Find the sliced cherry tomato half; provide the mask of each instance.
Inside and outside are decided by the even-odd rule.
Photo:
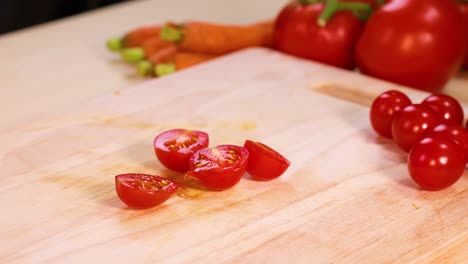
[[[207,147],[209,143],[209,137],[207,133],[201,131],[181,129],[174,129],[160,133],[154,140],[154,147],[155,153],[159,161],[166,167],[172,170],[180,172],[187,172],[189,169],[188,161],[195,151]]]
[[[262,143],[249,140],[246,140],[244,146],[249,152],[249,157],[248,161],[247,172],[251,175],[253,179],[258,180],[264,181],[271,180],[277,178],[283,174],[287,169],[290,165],[290,161],[282,155],[270,147]]]
[[[218,191],[224,190],[232,187],[238,183],[246,171],[249,154],[249,152],[243,147],[232,145],[220,145],[210,148],[204,148],[196,151],[190,159],[189,164],[189,170],[188,175],[199,180],[207,189]]]
[[[157,206],[165,202],[176,192],[180,185],[168,179],[159,176],[134,173],[128,173],[115,176],[115,183],[116,191],[120,199],[127,205],[132,208],[139,209],[145,209]]]
[[[430,136],[424,138],[415,145],[409,154],[408,161],[408,170],[413,180],[424,189],[435,191],[444,189],[452,185],[460,179],[464,172],[466,162],[462,148],[452,140],[447,138]]]
[[[450,96],[442,94],[433,94],[429,96],[421,103],[430,107],[438,113],[440,119],[444,121],[453,122],[457,124],[462,124],[464,118],[464,114],[463,109],[459,102],[454,98]]]

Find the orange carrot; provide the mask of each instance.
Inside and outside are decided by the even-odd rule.
[[[190,67],[210,60],[216,57],[217,56],[204,54],[196,53],[183,52],[179,52],[175,54],[173,62],[177,70],[182,70]]]
[[[172,41],[178,44],[180,49],[185,51],[206,54],[220,55],[250,47],[270,47],[272,43],[273,25],[273,21],[269,21],[265,22],[242,26],[237,25],[215,24],[211,23],[194,21],[180,25],[173,25],[169,24],[163,27],[160,34],[161,38],[168,41]]]
[[[178,49],[175,45],[171,45],[161,49],[153,54],[147,60],[153,64],[167,63],[173,61]]]
[[[148,39],[142,44],[141,48],[142,48],[144,53],[144,57],[147,59],[151,57],[154,54],[161,50],[168,48],[176,49],[175,43],[167,41],[161,39],[158,34],[158,36],[154,36]]]
[[[150,26],[146,26],[140,27],[129,32],[124,35],[122,39],[122,47],[125,48],[137,47],[142,45],[148,38],[159,35],[162,27],[161,25],[154,25]]]

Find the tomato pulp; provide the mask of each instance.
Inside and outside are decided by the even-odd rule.
[[[232,145],[221,145],[210,148],[203,148],[195,152],[191,157],[189,161],[189,170],[188,175],[199,180],[207,189],[212,190],[221,191],[232,187],[238,183],[246,171],[249,154],[248,150],[243,147]]]
[[[182,129],[173,129],[160,133],[154,140],[154,147],[155,153],[159,161],[166,167],[172,170],[180,172],[187,172],[189,169],[189,160],[193,153],[199,149],[207,147],[209,143],[209,137],[207,133],[201,131]]]
[[[128,174],[122,174],[115,176],[115,185],[116,191],[120,199],[131,208],[140,209],[145,209],[157,206],[163,203],[171,197],[176,192],[179,187],[178,184],[168,179],[157,176],[144,174],[130,173]]]

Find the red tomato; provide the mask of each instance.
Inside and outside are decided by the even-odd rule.
[[[429,131],[440,123],[437,113],[429,107],[421,104],[414,104],[405,107],[400,111],[396,113],[392,123],[392,134],[394,142],[402,149],[407,152],[409,152],[415,143]]]
[[[159,161],[166,167],[172,170],[182,172],[188,171],[188,162],[193,153],[199,149],[207,147],[209,143],[209,137],[207,133],[200,131],[181,129],[174,129],[163,132],[154,139],[154,147],[155,153]]]
[[[467,31],[467,36],[468,34],[468,2],[464,2],[466,3],[460,4],[459,5],[460,10],[461,10],[464,17],[465,24],[465,28]],[[464,60],[464,64],[463,62],[464,67],[468,69],[468,43],[467,43],[465,59]]]
[[[463,150],[465,154],[465,158],[468,162],[468,132],[460,125],[453,123],[442,123],[444,124],[440,124],[432,129],[427,135],[427,136],[431,136],[444,137],[448,138],[460,145],[460,146]]]
[[[253,179],[265,181],[274,179],[282,175],[286,171],[291,162],[279,153],[271,148],[259,142],[254,142],[250,140],[246,140],[244,146],[248,150],[249,154],[248,164],[247,168],[247,172],[251,175]]]
[[[444,121],[455,122],[453,123],[462,124],[464,118],[464,114],[463,109],[459,102],[457,100],[450,96],[442,94],[432,94],[421,103],[430,107],[438,113],[440,119]]]
[[[408,163],[408,170],[413,180],[424,189],[435,191],[444,189],[455,183],[463,174],[466,162],[463,151],[458,144],[448,138],[440,137],[426,137],[415,145],[409,154]]]
[[[380,8],[371,16],[361,37],[357,44],[356,53],[356,63],[363,73],[379,78],[420,89],[431,91],[441,90],[451,76],[458,71],[465,52],[467,37],[464,33],[463,18],[454,1],[446,0],[393,0]]]
[[[142,174],[135,174],[131,173],[129,174],[123,174],[115,176],[115,180],[116,192],[121,200],[130,207],[137,209],[144,209],[154,207],[161,204],[170,198],[180,186],[178,184],[168,179],[157,176]]]
[[[385,92],[376,98],[371,106],[370,117],[371,124],[374,130],[379,134],[383,136],[388,138],[392,138],[391,126],[395,113],[399,111],[405,107],[411,104],[411,100],[407,96],[401,92],[395,90],[391,90]]]
[[[278,50],[293,55],[338,67],[346,68],[350,69],[354,67],[353,55],[355,45],[364,27],[364,23],[349,11],[343,11],[335,13],[333,17],[329,20],[325,27],[318,26],[317,20],[324,8],[324,3],[307,4],[303,4],[296,2],[288,5],[280,12],[276,20],[274,31],[274,47]]]
[[[238,183],[245,172],[247,167],[249,152],[243,147],[231,145],[221,145],[211,148],[204,148],[195,152],[190,159],[189,164],[189,170],[188,175],[197,179],[208,189],[219,191],[227,189],[232,187]]]

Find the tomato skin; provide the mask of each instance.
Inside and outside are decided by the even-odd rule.
[[[443,137],[448,138],[452,140],[460,146],[463,150],[465,156],[465,160],[468,161],[468,132],[461,125],[453,123],[442,123],[435,127],[429,132],[425,135],[428,137],[430,136],[439,137]]]
[[[195,152],[191,157],[189,161],[189,170],[188,175],[200,181],[201,184],[210,190],[216,191],[220,191],[228,189],[234,186],[239,182],[246,171],[248,162],[249,152],[243,147],[232,145],[219,145],[214,147],[201,149]]]
[[[392,138],[391,126],[395,113],[399,111],[412,103],[410,99],[404,93],[394,90],[390,90],[383,93],[376,98],[371,106],[370,117],[371,124],[374,130],[379,134],[387,138]]]
[[[380,8],[371,16],[357,45],[356,52],[356,62],[361,71],[365,74],[422,90],[433,91],[440,91],[447,82],[460,68],[466,47],[467,37],[464,33],[463,18],[454,1],[448,0],[392,0]]]
[[[463,151],[458,144],[448,138],[440,137],[425,137],[415,145],[409,154],[408,163],[408,170],[413,180],[424,189],[432,191],[442,190],[454,184],[463,174],[466,162]]]
[[[463,15],[465,23],[465,28],[467,33],[466,33],[468,36],[468,3],[465,3],[461,4],[460,2],[459,7]],[[466,54],[464,60],[463,65],[467,70],[468,68],[468,41],[467,43],[466,50]]]
[[[322,27],[317,24],[317,20],[324,7],[324,3],[306,4],[295,2],[283,8],[277,17],[275,23],[273,40],[274,48],[285,53],[338,67],[350,69],[354,68],[354,59],[353,57],[355,45],[362,32],[365,24],[348,11],[337,12],[328,22],[326,26]]]
[[[153,144],[155,153],[159,161],[166,167],[172,170],[180,172],[187,172],[189,168],[188,162],[193,153],[199,149],[207,147],[209,143],[209,137],[207,133],[201,131],[181,129],[172,129],[161,133],[155,138]]]
[[[177,190],[180,186],[176,183],[168,179],[158,176],[134,173],[129,173],[127,174],[122,174],[115,176],[115,185],[116,191],[120,199],[128,206],[135,209],[145,209],[157,206],[168,200]]]
[[[462,124],[464,118],[464,114],[463,109],[459,102],[454,98],[450,96],[442,94],[432,94],[423,100],[422,104],[426,105],[430,107],[438,113],[440,119],[444,121],[451,122],[459,124]]]
[[[261,181],[266,181],[271,180],[277,178],[283,174],[287,170],[290,165],[290,161],[283,156],[279,153],[263,143],[246,140],[244,146],[248,150],[249,154],[248,164],[247,168],[247,172],[251,175],[253,179]]]
[[[408,106],[407,106],[400,111],[396,113],[392,123],[392,134],[394,142],[404,151],[409,152],[415,143],[429,131],[440,123],[437,113],[429,107],[421,104],[413,104]]]

